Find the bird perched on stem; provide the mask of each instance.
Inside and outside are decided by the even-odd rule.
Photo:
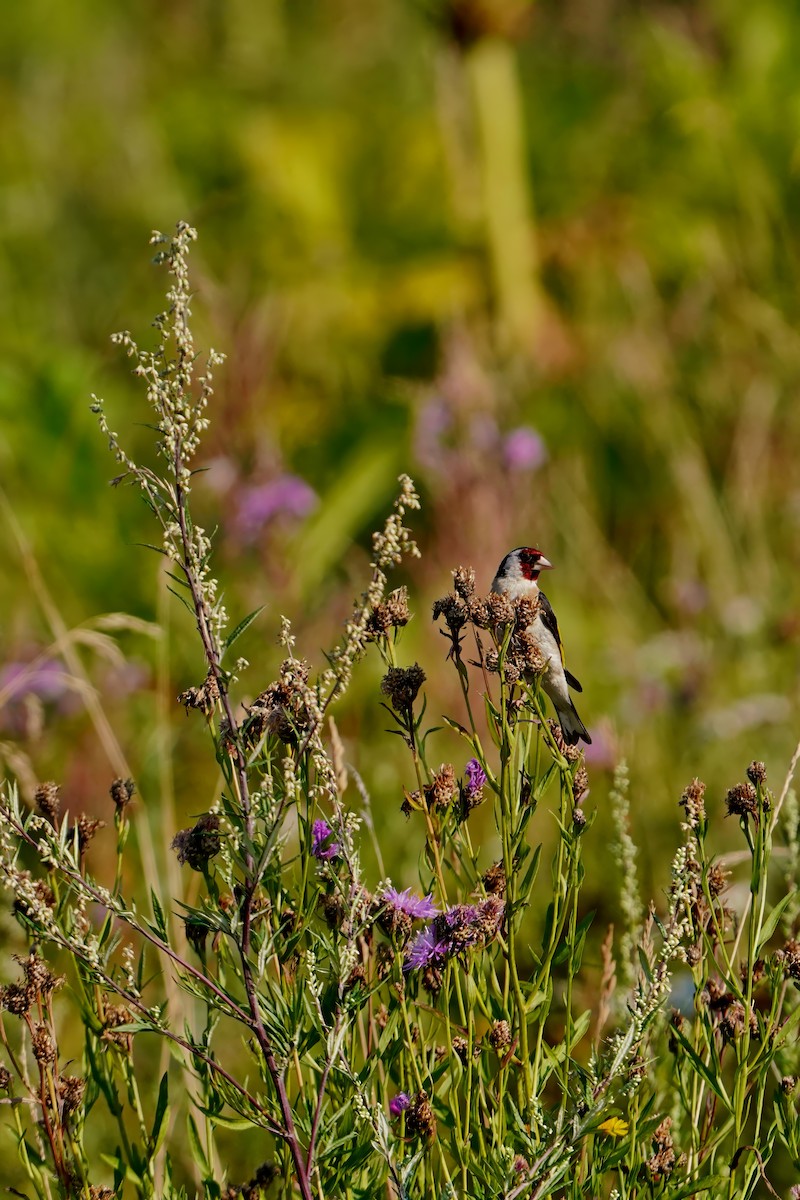
[[[564,667],[564,655],[557,620],[551,604],[537,584],[540,571],[552,569],[552,565],[540,551],[532,547],[519,547],[507,554],[500,564],[492,584],[492,591],[514,600],[524,596],[539,602],[538,612],[528,629],[547,663],[542,676],[542,687],[554,705],[565,741],[572,746],[580,739],[590,745],[591,739],[577,712],[569,693],[569,688],[581,693],[581,683]]]

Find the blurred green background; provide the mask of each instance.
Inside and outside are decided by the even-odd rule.
[[[144,397],[107,335],[124,327],[145,343],[165,285],[150,263],[146,237],[184,217],[201,231],[192,259],[197,342],[226,352],[194,500],[202,523],[217,530],[218,568],[234,620],[261,603],[266,609],[240,645],[251,663],[241,695],[256,695],[275,674],[280,613],[294,618],[299,650],[319,665],[366,578],[370,531],[380,525],[402,469],[417,479],[425,504],[416,526],[424,557],[406,573],[416,614],[400,653],[426,666],[431,714],[460,715],[456,680],[428,614],[459,563],[473,564],[486,590],[501,556],[515,544],[537,544],[559,568],[547,579],[574,671],[585,685],[579,708],[595,739],[587,763],[601,820],[590,837],[588,890],[611,916],[604,801],[615,761],[627,755],[646,894],[665,883],[683,785],[701,774],[724,840],[721,797],[757,756],[779,783],[797,737],[800,379],[797,272],[800,147],[800,14],[780,0],[635,3],[631,0],[263,0],[143,0],[135,5],[34,0],[5,7],[0,45],[0,476],[8,502],[0,526],[0,640],[3,754],[23,780],[60,779],[68,807],[103,812],[114,766],[74,680],[82,664],[141,789],[161,853],[171,747],[178,821],[209,806],[218,785],[198,722],[188,722],[171,699],[203,674],[188,618],[164,597],[148,514],[133,491],[108,489],[115,468],[88,408],[91,391],[105,396],[112,424],[140,456],[151,453]],[[398,807],[412,776],[379,706],[379,663],[368,662],[339,718],[348,753],[368,786],[398,882],[413,883],[421,837],[409,835]],[[117,646],[85,631],[65,666],[31,574],[34,560],[66,629],[113,610],[170,626],[166,639],[123,630]],[[449,734],[436,735],[431,756],[463,767],[464,752]]]

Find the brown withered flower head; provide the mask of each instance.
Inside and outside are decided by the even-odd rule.
[[[35,1027],[31,1040],[31,1049],[34,1057],[40,1065],[46,1065],[54,1063],[56,1059],[56,1048],[49,1027],[43,1023],[38,1023]]]
[[[206,717],[213,711],[219,698],[219,686],[215,674],[210,669],[202,686],[188,688],[178,696],[178,703],[182,705],[188,713],[189,709],[200,710]]]
[[[410,711],[422,685],[427,677],[417,662],[411,668],[390,667],[381,684],[381,690],[389,699],[394,709],[399,712],[406,713]]]
[[[746,820],[750,815],[756,820],[758,816],[757,795],[756,790],[751,782],[736,785],[727,791],[726,802],[727,815],[735,815]]]
[[[406,1129],[409,1135],[423,1138],[425,1141],[430,1140],[436,1135],[436,1121],[431,1103],[425,1091],[420,1091],[413,1099],[406,1113]]]
[[[502,859],[487,869],[482,877],[482,881],[485,891],[490,895],[504,896],[506,891],[507,882],[505,869]]]
[[[559,723],[552,718],[547,718],[547,724],[557,748],[563,757],[570,763],[576,762],[581,757],[581,752],[576,745],[570,745],[566,743]]]
[[[10,1090],[12,1079],[11,1074],[6,1067],[0,1065],[0,1091],[6,1091]]]
[[[375,606],[366,623],[366,632],[369,640],[375,640],[380,637],[385,637],[391,629],[405,626],[410,618],[407,587],[400,587],[389,594],[385,601]]]
[[[203,871],[212,857],[218,853],[221,847],[221,841],[219,832],[220,822],[219,816],[213,813],[207,813],[199,819],[193,827],[181,830],[174,836],[171,846],[175,850],[180,864],[187,864],[196,871]]]
[[[673,1120],[669,1116],[664,1118],[652,1135],[654,1150],[653,1154],[647,1163],[647,1168],[653,1182],[668,1178],[676,1165],[676,1156],[670,1131]]]
[[[458,791],[454,767],[450,764],[441,764],[439,771],[434,775],[430,784],[424,786],[425,800],[429,811],[437,810],[444,811],[450,807]]]
[[[132,1049],[132,1034],[128,1032],[119,1032],[120,1027],[127,1025],[132,1021],[132,1016],[129,1010],[123,1005],[111,1005],[106,1010],[104,1025],[104,1030],[101,1036],[102,1040],[127,1052]]]
[[[63,1113],[67,1114],[77,1111],[81,1106],[87,1081],[79,1077],[71,1076],[62,1076],[58,1081],[58,1094]]]
[[[110,789],[110,795],[118,813],[122,813],[128,806],[131,802],[136,790],[136,786],[133,780],[129,778],[124,780],[121,778],[116,778],[112,783]]]
[[[488,1040],[490,1045],[498,1055],[504,1054],[512,1042],[512,1035],[511,1028],[508,1022],[504,1020],[499,1020],[494,1022],[488,1034]]]
[[[308,707],[307,696],[309,669],[305,660],[285,659],[281,665],[278,679],[270,684],[256,699],[248,711],[248,718],[245,728],[245,735],[249,745],[256,745],[265,734],[275,734],[284,744],[295,745],[300,737],[312,726],[313,719]]]
[[[60,786],[53,781],[39,784],[34,793],[34,798],[38,811],[55,827],[57,823],[60,807]]]
[[[767,774],[765,764],[760,761],[754,760],[747,769],[747,775],[749,780],[754,786],[763,785],[766,783]]]
[[[78,844],[80,853],[84,853],[100,829],[105,827],[105,822],[99,819],[90,817],[86,814],[82,813],[77,822]]]

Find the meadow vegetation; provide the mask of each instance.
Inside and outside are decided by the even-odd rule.
[[[462,0],[118,6],[80,0],[64,16],[33,0],[4,20],[0,221],[0,737],[8,870],[27,879],[29,908],[8,898],[0,934],[8,1095],[0,1095],[10,1185],[29,1195],[111,1186],[124,1167],[126,1196],[235,1187],[300,1187],[370,1196],[389,1179],[410,1195],[468,1194],[687,1195],[710,1178],[710,1195],[785,1195],[798,1181],[794,1054],[797,810],[789,769],[797,739],[798,461],[797,139],[799,18],[778,0],[758,4]],[[580,762],[560,746],[519,639],[521,617],[484,608],[490,579],[508,548],[535,543],[558,568],[548,580],[594,742]],[[153,346],[142,316],[161,307],[160,281],[141,255],[142,233],[186,213],[203,236],[192,248],[193,317],[175,330],[178,277]],[[174,361],[182,461],[156,454],[141,387],[156,401],[163,362]],[[85,397],[107,395],[108,432],[122,428],[111,468]],[[186,263],[188,225],[155,247],[174,271]],[[225,350],[202,376],[181,336]],[[372,530],[401,537],[402,562],[383,561]],[[138,331],[109,349],[106,333],[129,324]]]

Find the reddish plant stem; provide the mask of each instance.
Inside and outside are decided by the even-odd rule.
[[[230,702],[225,674],[221,668],[219,649],[209,627],[207,610],[201,587],[192,569],[189,536],[186,517],[186,496],[181,484],[182,460],[178,450],[174,461],[176,507],[184,555],[181,565],[191,593],[197,626],[209,667],[216,681],[233,748],[240,801],[248,840],[253,842],[255,825],[250,801],[246,759],[240,744],[239,731]],[[254,1033],[277,1094],[285,1128],[282,1136],[289,1147],[303,1200],[313,1200],[309,1175],[303,1156],[283,1075],[274,1056],[271,1041],[262,1021],[255,983],[249,957],[251,943],[252,905],[257,882],[254,877],[255,862],[249,849],[245,856],[245,882],[242,910],[242,935],[239,949],[242,972]]]

